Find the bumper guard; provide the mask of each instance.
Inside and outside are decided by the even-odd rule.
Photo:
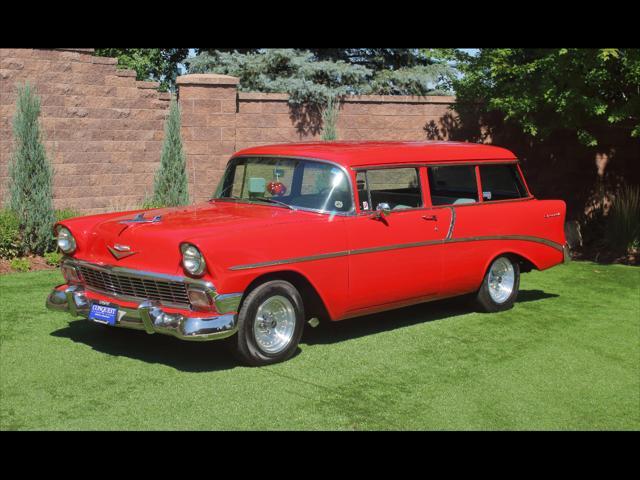
[[[144,301],[136,308],[131,308],[120,306],[116,326],[130,329],[145,330],[148,334],[159,333],[173,336],[183,340],[200,341],[205,341],[226,338],[237,332],[236,313],[228,313],[205,317],[191,317],[176,313],[170,313],[163,310],[158,302],[152,301]],[[92,303],[98,303],[98,301],[87,297],[84,288],[78,285],[72,285],[63,290],[54,289],[49,295],[46,301],[47,308],[58,311],[67,311],[74,317],[79,316],[88,318]]]

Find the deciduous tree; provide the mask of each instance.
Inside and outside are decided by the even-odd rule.
[[[114,57],[118,59],[118,67],[132,69],[136,71],[138,80],[146,80],[159,81],[161,90],[173,89],[177,75],[179,74],[179,64],[187,57],[189,49],[181,48],[164,49],[160,48],[99,48],[94,50],[96,55]]]
[[[517,124],[526,135],[543,139],[558,131],[573,130],[582,143],[587,146],[598,146],[599,136],[612,127],[626,129],[631,137],[640,137],[640,49],[624,48],[580,49],[576,48],[542,49],[480,49],[478,56],[466,56],[460,66],[464,75],[454,83],[460,109],[466,105],[481,103],[484,110],[502,113],[506,121]]]

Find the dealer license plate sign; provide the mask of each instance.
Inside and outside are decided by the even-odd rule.
[[[113,326],[115,326],[117,321],[118,315],[118,307],[110,305],[102,305],[98,303],[92,303],[88,318],[93,321]]]

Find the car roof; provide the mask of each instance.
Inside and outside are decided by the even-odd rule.
[[[236,152],[233,156],[282,156],[320,159],[334,162],[346,167],[353,167],[397,164],[426,163],[468,162],[505,160],[516,160],[516,156],[507,149],[495,146],[463,142],[435,141],[408,142],[392,141],[368,141],[350,142],[342,141],[340,142],[321,142],[277,144],[251,147]]]

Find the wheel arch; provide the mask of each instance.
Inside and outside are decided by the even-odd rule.
[[[484,266],[484,272],[485,276],[494,260],[501,256],[507,256],[513,261],[518,263],[520,268],[520,273],[525,273],[529,272],[533,270],[539,270],[539,267],[534,262],[531,258],[520,252],[512,250],[505,250],[495,254],[488,260]]]
[[[248,285],[244,292],[241,302],[243,302],[246,296],[254,289],[260,285],[273,280],[283,280],[292,284],[298,291],[302,297],[305,310],[305,315],[307,318],[316,317],[322,320],[330,320],[331,316],[320,293],[310,280],[304,275],[294,270],[280,270],[265,273],[258,276]]]

